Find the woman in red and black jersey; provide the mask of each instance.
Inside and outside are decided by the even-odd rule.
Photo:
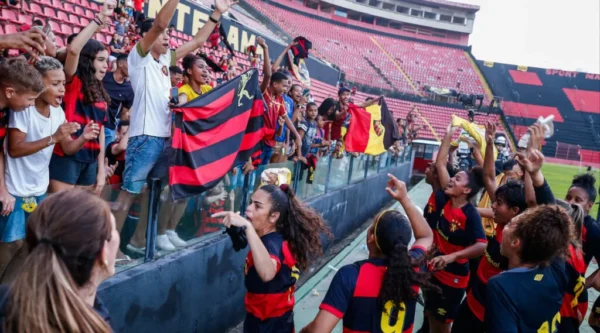
[[[105,2],[101,10],[90,23],[75,38],[70,45],[66,59],[64,69],[67,84],[63,101],[66,121],[80,123],[80,129],[72,135],[72,140],[67,150],[60,145],[55,145],[54,153],[50,165],[50,181],[49,192],[55,192],[79,186],[90,187],[95,184],[95,191],[99,194],[104,185],[106,176],[104,168],[105,140],[103,126],[106,120],[107,105],[111,101],[103,86],[102,81],[108,69],[108,52],[106,46],[92,38],[100,26],[104,25],[105,20],[109,20],[116,5],[116,1],[110,0]]]
[[[419,300],[419,287],[433,287],[428,281],[430,276],[424,272],[424,257],[433,240],[433,232],[418,209],[412,202],[407,193],[406,186],[403,182],[390,175],[387,190],[392,197],[400,202],[409,218],[396,210],[385,211],[376,217],[367,232],[367,246],[369,250],[369,259],[344,266],[335,275],[316,317],[301,333],[320,333],[331,332],[340,320],[343,320],[344,332],[398,332],[409,333],[413,331],[416,304]],[[410,249],[408,248],[413,231],[416,240]]]
[[[457,314],[469,280],[469,259],[481,256],[485,250],[487,241],[482,225],[480,215],[470,201],[483,187],[482,174],[481,168],[474,168],[468,172],[460,171],[451,179],[446,167],[451,140],[457,128],[449,126],[441,145],[435,165],[441,189],[435,193],[435,202],[437,221],[433,226],[435,250],[429,265],[433,272],[432,283],[442,288],[442,293],[430,292],[425,292],[425,308],[431,333],[441,333],[450,332],[450,327]]]
[[[274,332],[289,333],[294,332],[293,309],[295,303],[294,294],[296,281],[299,279],[300,269],[304,269],[308,266],[309,258],[320,255],[322,251],[320,233],[330,233],[322,218],[316,211],[302,203],[296,198],[291,188],[284,184],[280,187],[273,185],[263,186],[252,195],[250,204],[246,210],[246,219],[234,212],[223,212],[212,215],[215,217],[224,217],[222,222],[226,227],[235,226],[244,228],[250,249],[246,259],[245,274],[245,283],[247,290],[245,305],[247,313],[244,325],[244,333],[262,332]]]

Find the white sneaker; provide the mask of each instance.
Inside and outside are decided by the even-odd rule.
[[[156,245],[160,250],[169,251],[175,251],[176,249],[174,245],[169,241],[169,239],[166,234],[162,234],[164,235],[158,235],[156,238]]]
[[[179,237],[175,230],[167,230],[166,233],[167,237],[168,237],[170,242],[176,247],[184,247],[188,244],[186,242]]]

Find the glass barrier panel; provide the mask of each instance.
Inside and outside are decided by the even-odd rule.
[[[353,162],[353,166],[351,178],[351,183],[359,181],[365,178],[365,170],[368,156],[364,154],[362,154],[357,157],[353,159],[352,164]]]
[[[140,181],[132,184],[130,190],[141,189],[141,193],[137,195],[122,189],[122,183],[111,183],[109,180],[102,190],[101,198],[107,202],[115,218],[117,228],[120,233],[120,245],[115,267],[117,272],[123,271],[136,266],[144,262],[148,221],[149,193],[148,187],[145,181]]]
[[[329,156],[325,156],[319,158],[315,169],[305,168],[301,169],[300,176],[296,185],[296,194],[302,199],[313,197],[325,193],[325,185],[327,178],[327,173],[329,165]]]
[[[377,173],[377,170],[380,159],[381,156],[379,155],[377,156],[370,156],[368,166],[367,176],[369,176],[373,175]]]
[[[260,166],[251,174],[249,185],[250,189],[249,194],[250,195],[262,185],[288,183],[291,187],[295,174],[295,162],[291,161],[287,161],[280,163],[272,163]]]
[[[329,184],[328,188],[329,190],[341,187],[347,185],[348,181],[348,177],[351,160],[351,156],[345,154],[341,159],[335,158],[332,159],[330,175],[329,176]]]
[[[379,170],[380,172],[386,170],[388,166],[389,161],[389,156],[388,152],[386,152],[380,155],[379,167]]]

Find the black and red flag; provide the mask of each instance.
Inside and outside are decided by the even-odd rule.
[[[258,70],[251,69],[232,80],[174,110],[176,127],[174,132],[172,145],[174,152],[169,172],[169,178],[173,196],[175,200],[202,193],[216,185],[233,167],[244,163],[261,148],[264,133],[263,124],[263,117],[265,106],[259,86]]]

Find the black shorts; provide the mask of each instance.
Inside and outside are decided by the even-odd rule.
[[[441,283],[438,279],[432,276],[431,282],[441,288],[441,293],[431,290],[425,292],[425,309],[432,314],[436,320],[447,323],[452,322],[457,317],[460,305],[465,295],[466,288],[453,288]]]
[[[49,169],[50,179],[73,185],[86,186],[90,186],[96,183],[98,165],[96,160],[92,163],[86,163],[78,161],[71,157],[65,157],[53,154],[50,162]]]
[[[243,333],[291,333],[295,332],[294,323],[294,318],[293,311],[290,311],[279,317],[271,318],[265,320],[261,320],[251,314],[247,313],[244,323]]]
[[[468,304],[466,297],[461,304],[457,315],[454,321],[452,328],[452,333],[462,333],[466,332],[473,333],[485,333],[485,323],[480,321],[473,313],[470,308]]]

